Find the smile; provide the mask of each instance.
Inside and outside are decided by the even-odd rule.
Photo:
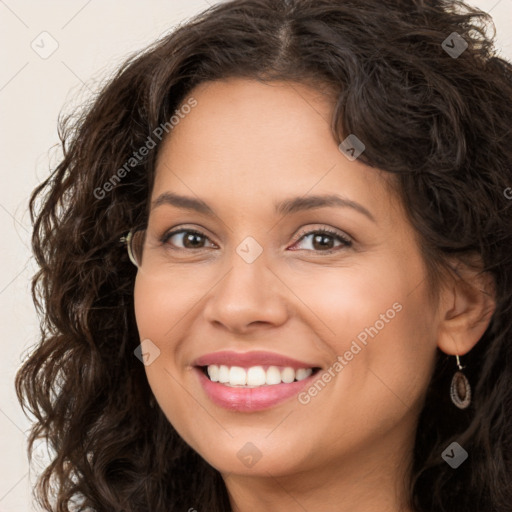
[[[226,351],[221,351],[204,355],[194,360],[191,365],[207,398],[216,405],[230,411],[243,412],[254,412],[269,409],[295,396],[312,383],[315,376],[321,369],[320,365],[297,360],[281,354],[259,351],[242,352]]]
[[[278,385],[283,383],[288,384],[301,381],[309,377],[314,372],[315,368],[302,368],[296,369],[292,367],[266,366],[259,365],[246,368],[238,366],[232,366],[212,364],[201,368],[212,382],[217,382],[232,387],[236,387],[253,388],[257,387]]]

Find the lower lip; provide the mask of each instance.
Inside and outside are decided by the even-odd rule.
[[[201,369],[196,367],[195,369],[198,374],[201,385],[212,402],[219,406],[233,411],[244,412],[250,412],[264,410],[276,405],[296,395],[316,377],[315,373],[300,381],[251,388],[226,386],[218,382],[213,382],[205,375]]]

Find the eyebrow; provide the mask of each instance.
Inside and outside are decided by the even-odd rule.
[[[374,222],[376,222],[375,218],[370,211],[360,204],[352,200],[333,194],[328,195],[321,195],[297,197],[284,200],[274,204],[275,213],[281,215],[286,215],[304,211],[326,207],[346,207],[351,208],[367,217]],[[174,206],[181,209],[193,211],[203,214],[217,216],[213,209],[206,203],[199,199],[192,197],[179,195],[171,192],[164,192],[153,201],[151,208],[152,210],[164,204]]]

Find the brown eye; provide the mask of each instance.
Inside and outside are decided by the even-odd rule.
[[[310,238],[310,248],[305,250],[312,250],[318,252],[330,253],[336,251],[340,248],[346,248],[352,246],[352,241],[345,236],[338,232],[327,229],[320,229],[307,232],[301,235],[297,243],[303,240]],[[336,240],[339,242],[339,246],[334,246]]]
[[[177,243],[181,243],[183,245],[181,247],[178,245],[177,249],[201,249],[205,248],[204,242],[210,239],[205,235],[199,231],[188,229],[179,229],[166,234],[162,239],[161,242],[165,244],[171,243],[171,245],[176,246]],[[173,237],[176,241],[170,242]],[[178,239],[180,242],[176,242]]]

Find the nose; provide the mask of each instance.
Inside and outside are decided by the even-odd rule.
[[[206,300],[203,313],[207,321],[230,332],[241,334],[251,332],[255,327],[260,329],[262,325],[269,327],[276,327],[285,323],[289,313],[288,309],[289,291],[275,273],[267,265],[265,258],[261,256],[251,263],[247,263],[235,253],[230,262],[231,266],[218,283],[214,286]]]

